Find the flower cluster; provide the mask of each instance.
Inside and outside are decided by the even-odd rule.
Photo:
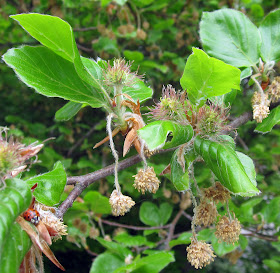
[[[233,244],[238,241],[241,229],[241,226],[239,221],[235,217],[235,215],[231,220],[230,218],[226,216],[222,216],[219,220],[216,226],[216,230],[215,234],[216,236],[219,240],[219,242],[223,241],[229,244]]]
[[[270,111],[269,109],[270,101],[268,98],[268,94],[261,93],[259,92],[255,92],[252,98],[253,112],[253,119],[257,121],[258,123],[262,122],[262,120],[268,116]]]
[[[217,209],[215,205],[211,202],[207,202],[204,200],[202,200],[199,205],[195,208],[194,221],[195,225],[204,225],[205,227],[209,226],[214,223],[215,223],[218,215]]]
[[[280,77],[278,76],[279,77],[275,77],[271,84],[270,84],[268,89],[267,92],[269,94],[271,102],[273,103],[277,102],[280,98]]]
[[[123,195],[122,193],[117,191],[118,190],[114,190],[111,195],[109,201],[110,204],[112,208],[112,214],[115,216],[122,216],[132,208],[135,204],[131,197]]]
[[[148,167],[145,169],[140,169],[136,175],[134,176],[135,178],[134,184],[133,185],[137,190],[142,192],[143,195],[146,191],[148,191],[154,193],[158,190],[160,182],[158,178],[157,178],[153,167]]]
[[[200,269],[208,265],[213,261],[215,256],[211,247],[211,245],[201,241],[197,241],[197,239],[196,238],[192,238],[191,244],[187,247],[187,258],[191,265],[195,267],[196,269]]]
[[[221,183],[217,181],[214,186],[212,186],[208,188],[203,189],[203,197],[209,200],[213,200],[216,204],[219,202],[220,202],[223,204],[230,199],[230,193]]]

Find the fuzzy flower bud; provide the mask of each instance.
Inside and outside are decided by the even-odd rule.
[[[130,62],[126,63],[124,59],[114,59],[113,64],[113,66],[111,66],[109,60],[108,63],[108,68],[103,71],[104,81],[108,86],[121,85],[126,86],[130,86],[134,84],[136,79],[137,78],[141,79],[143,77],[141,76],[137,76],[137,72],[131,72],[130,67],[131,69],[131,64]]]
[[[132,199],[132,198],[128,196],[124,196],[121,192],[119,192],[116,190],[114,190],[111,195],[109,201],[110,204],[112,208],[112,214],[115,216],[122,216],[131,209],[131,207],[135,205],[135,203]]]
[[[170,85],[167,85],[167,87],[163,87],[162,92],[162,96],[160,100],[160,102],[156,103],[156,104],[153,109],[149,109],[151,110],[149,114],[151,115],[153,119],[160,120],[173,120],[182,124],[189,124],[189,121],[187,119],[186,114],[190,108],[190,104],[189,106],[186,99],[186,93],[184,92],[176,92],[174,88]]]
[[[275,77],[270,86],[269,85],[268,93],[270,96],[271,102],[273,103],[277,102],[280,98],[280,77],[278,76],[279,77]]]
[[[197,240],[192,238],[191,244],[187,247],[187,258],[188,260],[191,264],[193,266],[197,269],[201,269],[212,262],[216,256],[211,248],[211,245],[201,241],[197,241]]]
[[[215,234],[216,236],[219,240],[219,242],[223,241],[227,243],[228,244],[233,244],[239,240],[240,230],[241,232],[241,226],[239,221],[234,216],[233,220],[226,216],[222,216],[219,220],[216,226],[216,230]]]
[[[3,137],[3,133],[6,134],[6,128],[0,128],[0,178],[6,178],[15,176],[24,170],[28,166],[24,164],[26,161],[37,154],[43,146],[43,144],[36,145],[36,143],[31,144],[27,146],[18,142],[13,140],[11,137],[9,140],[7,136]]]
[[[212,203],[208,203],[204,200],[200,202],[200,204],[195,208],[194,221],[195,225],[204,225],[205,227],[209,226],[215,222],[217,218],[218,214],[216,206],[211,202]]]
[[[223,204],[228,200],[230,199],[230,193],[221,183],[217,181],[214,186],[212,186],[208,188],[203,189],[203,197],[209,200],[213,200],[216,204],[219,202],[223,203]]]
[[[160,182],[158,178],[157,178],[153,167],[149,167],[145,170],[146,169],[140,169],[136,175],[132,177],[135,177],[135,180],[133,185],[137,190],[142,192],[143,195],[146,191],[148,191],[154,193],[158,190]]]

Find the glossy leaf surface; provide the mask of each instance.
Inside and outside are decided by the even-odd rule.
[[[27,85],[34,88],[40,94],[50,97],[58,97],[80,103],[87,103],[93,107],[101,107],[103,103],[103,96],[91,86],[82,80],[77,73],[74,64],[57,55],[48,48],[40,46],[36,47],[25,46],[17,49],[11,49],[5,54],[3,58],[7,65],[14,69],[14,70],[21,80]]]
[[[52,206],[59,203],[61,196],[62,192],[63,193],[66,182],[67,177],[63,166],[61,162],[57,162],[54,166],[53,170],[49,172],[32,178],[25,182],[31,187],[37,183],[37,186],[34,191],[33,194],[38,202],[40,202],[48,206]]]
[[[219,180],[231,193],[243,196],[251,196],[255,195],[259,193],[259,191],[256,187],[256,182],[253,182],[250,180],[252,171],[249,172],[247,168],[251,168],[249,164],[244,167],[238,156],[234,150],[231,145],[228,145],[224,142],[216,142],[204,139],[197,137],[194,143],[195,150],[204,160],[208,166],[216,176]],[[248,173],[246,173],[246,168]]]
[[[182,88],[187,90],[188,96],[193,105],[202,106],[208,98],[222,95],[227,93],[234,89],[240,90],[240,70],[234,67],[214,58],[208,56],[206,53],[199,49],[193,47],[193,53],[189,57],[186,64],[183,75],[180,81]]]
[[[259,28],[260,33],[262,38],[261,53],[262,57],[265,62],[272,61],[278,62],[280,59],[280,46],[279,42],[280,38],[280,11],[279,9],[269,13],[264,19],[261,24]]]
[[[204,50],[210,55],[222,60],[227,63],[237,67],[251,67],[259,61],[260,54],[259,54],[261,43],[261,39],[260,34],[256,26],[241,12],[231,9],[222,9],[214,12],[204,12],[202,18],[200,25],[200,38],[201,38]]]
[[[144,140],[148,147],[152,151],[161,148],[165,149],[175,147],[181,144],[188,142],[192,138],[193,134],[193,130],[190,125],[184,126],[172,121],[165,120],[163,121],[158,121],[152,122],[147,125],[139,130],[138,131],[139,136]],[[172,139],[169,141],[167,141],[167,137],[171,132]]]

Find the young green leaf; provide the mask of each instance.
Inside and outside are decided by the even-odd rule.
[[[91,273],[98,273],[113,272],[120,267],[124,266],[125,264],[124,259],[122,259],[116,255],[108,252],[106,252],[97,256],[94,260],[91,267],[90,272]]]
[[[259,61],[260,55],[259,51],[261,44],[261,39],[260,34],[256,26],[241,12],[231,9],[222,9],[214,12],[203,12],[202,19],[200,25],[200,38],[201,38],[204,50],[211,55],[227,63],[237,67],[249,67],[254,65]]]
[[[19,179],[14,178],[12,179],[5,179],[6,187],[4,190],[0,191],[0,268],[1,268],[5,255],[4,253],[8,250],[4,247],[8,245],[11,247],[16,242],[13,242],[10,244],[6,242],[6,240],[18,240],[14,236],[18,233],[17,229],[13,230],[14,222],[18,215],[22,212],[26,210],[30,204],[32,196],[30,188],[25,184],[25,182]],[[16,261],[9,256],[6,256],[9,262]],[[23,242],[30,244],[26,238],[22,238]],[[18,261],[18,258],[16,258],[17,263],[22,261]],[[2,272],[10,272],[12,271],[1,271]],[[19,242],[20,243],[21,238],[18,238]],[[26,251],[25,247],[22,251]],[[12,233],[14,230],[15,234]],[[18,271],[13,271],[14,272]]]
[[[279,42],[280,38],[280,9],[271,12],[265,17],[260,26],[259,29],[262,39],[261,49],[261,53],[262,57],[265,62],[272,61],[278,62],[280,59],[280,46]]]
[[[178,146],[189,141],[193,136],[193,128],[189,125],[184,126],[172,121],[165,120],[163,121],[157,121],[149,123],[148,125],[138,130],[139,136],[144,140],[148,147],[152,151],[161,148],[166,149]],[[171,132],[172,139],[169,141],[167,141],[168,136]]]
[[[57,162],[54,166],[53,170],[49,172],[32,178],[26,181],[26,182],[31,188],[34,184],[38,184],[33,193],[37,201],[42,203],[48,206],[52,206],[59,203],[62,194],[64,190],[64,188],[66,184],[66,175],[65,171],[61,162]]]
[[[67,103],[55,113],[55,120],[58,121],[66,121],[70,119],[76,115],[82,107],[83,105],[84,104],[80,103],[70,101],[70,102]]]
[[[130,247],[137,246],[141,246],[146,245],[144,246],[154,247],[155,245],[155,243],[148,241],[146,237],[144,236],[136,235],[138,236],[133,236],[128,234],[124,232],[114,237],[114,240],[118,242],[123,244],[125,246]]]
[[[104,103],[104,98],[100,93],[91,86],[82,80],[77,73],[73,64],[65,59],[57,55],[48,48],[40,46],[36,47],[25,46],[17,49],[10,49],[3,57],[3,59],[7,65],[14,69],[16,73],[23,82],[29,86],[34,88],[37,92],[50,97],[59,97],[79,103],[86,103],[93,107],[101,107]]]
[[[33,13],[25,14],[12,15],[11,18],[15,19],[28,33],[42,44],[58,55],[65,59],[74,64],[76,71],[80,78],[87,82],[87,84],[91,85],[98,89],[100,87],[96,79],[90,75],[84,66],[80,57],[74,37],[73,31],[71,27],[68,23],[57,17],[53,16]]]
[[[134,261],[130,264],[120,268],[114,271],[113,273],[124,273],[128,272],[149,273],[158,273],[171,262],[174,262],[174,257],[172,253],[170,252],[162,252],[158,253],[152,254],[151,255],[138,259]]]
[[[109,203],[109,199],[98,192],[96,191],[89,191],[84,197],[84,201],[88,204],[90,205],[91,209],[94,213],[103,214],[110,214],[112,210],[111,211],[111,207]]]
[[[280,106],[274,108],[270,113],[268,117],[263,120],[262,123],[258,124],[255,130],[257,132],[266,133],[270,132],[275,125],[280,123]]]
[[[193,47],[193,53],[188,59],[184,71],[183,75],[180,81],[182,88],[187,90],[188,96],[193,105],[202,106],[207,99],[215,96],[219,96],[227,93],[234,89],[240,90],[240,70],[234,67],[214,58],[208,56],[206,53],[199,49]]]
[[[216,142],[198,137],[196,137],[194,144],[195,151],[201,156],[212,171],[223,185],[233,194],[244,196],[251,196],[255,195],[259,193],[259,191],[256,187],[256,182],[252,183],[251,179],[253,171],[248,172],[248,168],[252,168],[253,166],[246,163],[246,167],[243,166],[238,156],[234,150],[231,145],[228,145],[222,142]],[[247,175],[246,170],[248,173]]]

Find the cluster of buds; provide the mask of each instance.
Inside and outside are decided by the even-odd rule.
[[[229,108],[224,108],[221,106],[210,104],[209,106],[207,105],[202,106],[199,110],[197,114],[196,121],[196,130],[200,135],[205,136],[221,134],[221,132],[230,130],[230,127],[227,125],[228,113]]]
[[[216,257],[214,254],[210,244],[204,243],[206,242],[199,241],[195,238],[191,238],[191,243],[187,248],[187,258],[188,260],[191,264],[193,266],[197,269],[201,269],[206,266],[210,264],[214,259]]]
[[[27,166],[27,161],[32,157],[36,155],[40,151],[43,146],[43,144],[34,143],[27,146],[17,141],[14,141],[13,138],[8,139],[6,129],[2,128],[0,131],[0,178],[3,180],[10,177],[14,177],[24,170]]]
[[[280,98],[280,77],[278,76],[279,77],[275,77],[271,84],[270,84],[268,89],[267,92],[268,93],[270,97],[270,101],[273,103],[277,102]]]
[[[103,70],[104,83],[109,86],[121,85],[124,86],[130,86],[134,84],[137,78],[142,79],[142,76],[138,75],[137,76],[137,71],[135,72],[131,72],[131,67],[132,63],[124,61],[126,60],[124,59],[114,59],[112,67],[109,61],[107,63],[108,68]]]
[[[160,98],[160,102],[156,103],[156,105],[152,108],[149,114],[150,114],[153,119],[158,120],[173,120],[180,123],[184,125],[188,124],[189,122],[186,116],[190,108],[190,104],[189,106],[187,99],[186,101],[186,93],[184,92],[176,92],[174,88],[170,85],[167,85],[167,87],[163,87],[162,92],[162,97]]]
[[[160,182],[156,175],[153,167],[148,167],[145,169],[140,169],[136,175],[134,176],[135,178],[134,184],[133,185],[137,190],[142,192],[143,195],[146,191],[149,191],[151,193],[156,193],[157,189],[158,190],[160,183]]]

